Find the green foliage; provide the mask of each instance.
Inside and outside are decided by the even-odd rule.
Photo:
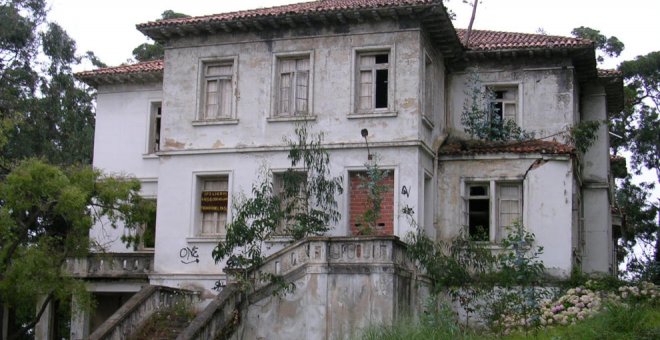
[[[275,292],[292,290],[292,284],[284,281],[281,277],[270,273],[257,273],[253,269],[260,267],[265,258],[262,252],[264,242],[276,234],[298,240],[310,235],[319,235],[330,229],[327,225],[338,221],[340,214],[337,210],[336,195],[342,192],[342,177],[330,177],[329,156],[327,152],[322,146],[322,135],[309,135],[305,124],[295,128],[297,140],[287,142],[290,148],[288,157],[292,165],[282,176],[282,192],[274,193],[271,174],[267,172],[253,184],[251,197],[239,197],[233,209],[232,220],[228,225],[226,238],[218,243],[212,254],[216,263],[226,259],[226,268],[230,271],[235,271],[245,290],[249,290],[255,280],[269,281],[279,287]]]
[[[122,221],[127,228],[135,228],[144,223],[146,214],[143,210],[148,208],[138,194],[140,187],[139,180],[108,178],[89,167],[76,167],[60,168],[35,159],[29,159],[19,163],[0,183],[0,279],[0,299],[6,305],[15,309],[20,320],[29,325],[35,314],[34,310],[39,297],[50,296],[55,299],[68,299],[74,294],[82,304],[89,304],[90,300],[83,282],[69,276],[63,265],[68,258],[86,256],[93,245],[89,239],[89,229],[103,215],[112,226],[117,226]]]
[[[376,230],[378,221],[382,208],[383,195],[391,189],[382,182],[389,176],[390,171],[381,169],[378,164],[378,155],[373,155],[373,159],[365,164],[366,170],[365,174],[358,174],[360,182],[359,188],[367,191],[367,208],[363,214],[356,219],[359,225],[359,233],[362,235],[372,235]]]
[[[164,46],[158,42],[152,43],[144,43],[140,45],[133,49],[132,53],[135,60],[142,62],[146,61],[159,60],[164,58]],[[157,20],[166,20],[170,19],[185,18],[190,16],[182,13],[175,12],[171,10],[165,10],[161,15],[161,17]]]
[[[543,247],[534,247],[535,235],[525,230],[522,224],[516,222],[511,226],[510,231],[502,241],[501,245],[505,250],[497,256],[497,262],[496,285],[498,289],[494,290],[486,306],[488,318],[495,331],[502,332],[504,324],[503,319],[507,317],[520,321],[523,330],[534,329],[540,327],[541,300],[548,296],[548,292],[541,287],[545,268],[543,262],[538,259],[543,252]]]
[[[650,193],[654,185],[647,183],[633,184],[632,179],[629,175],[615,191],[615,200],[617,205],[624,213],[626,222],[621,228],[620,249],[619,260],[622,261],[625,256],[629,256],[626,273],[632,280],[648,280],[656,283],[660,283],[660,265],[657,261],[656,249],[658,241],[658,233],[660,229],[658,225],[657,216],[660,209],[657,204],[653,204],[650,200]],[[635,247],[639,244],[643,247]],[[650,253],[648,248],[653,249]]]
[[[569,136],[570,142],[574,145],[576,149],[582,153],[585,153],[593,144],[598,138],[598,130],[602,122],[596,121],[582,121],[570,127]]]
[[[287,217],[286,233],[297,240],[310,235],[319,235],[329,230],[329,224],[337,222],[341,215],[337,209],[336,195],[343,194],[342,176],[331,177],[329,165],[330,161],[328,153],[322,145],[323,134],[309,134],[306,124],[301,124],[294,129],[298,140],[288,140],[289,152],[288,158],[291,162],[291,168],[287,170],[288,176],[284,176],[284,189],[283,200],[289,203],[285,212],[295,211],[299,212]],[[304,176],[294,174],[304,174]]]
[[[89,164],[92,156],[94,123],[93,92],[89,89],[80,86],[73,77],[71,65],[78,64],[81,58],[77,56],[75,43],[58,24],[46,22],[45,0],[6,0],[0,2],[0,69],[0,147],[2,156],[0,160],[0,173],[6,173],[16,161],[31,157],[43,157],[52,163],[65,165],[78,163]]]
[[[532,135],[521,128],[512,120],[504,120],[501,114],[493,104],[495,97],[493,91],[484,86],[481,82],[477,74],[473,72],[470,76],[466,85],[466,96],[461,117],[461,123],[465,131],[473,138],[488,141],[497,141],[524,140],[532,138]]]
[[[475,331],[468,328],[461,327],[457,321],[457,317],[448,304],[444,303],[438,304],[437,297],[433,296],[426,301],[424,314],[420,315],[420,320],[417,321],[406,318],[399,320],[393,325],[376,325],[368,327],[362,331],[358,338],[364,340],[399,339],[424,340],[436,339],[440,340],[449,339],[476,339],[480,338]]]
[[[596,48],[609,57],[617,57],[621,54],[625,47],[623,43],[615,36],[608,37],[600,33],[600,31],[589,27],[581,26],[572,30],[571,34],[576,37],[593,41]],[[598,62],[604,62],[604,57],[599,55],[597,58]]]

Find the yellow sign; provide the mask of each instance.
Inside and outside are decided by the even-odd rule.
[[[201,212],[227,212],[228,204],[228,191],[203,191],[201,197]]]

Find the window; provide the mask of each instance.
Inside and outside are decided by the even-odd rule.
[[[389,106],[390,53],[387,50],[378,52],[359,52],[357,56],[356,103],[356,109],[358,113],[366,113],[386,110]]]
[[[496,86],[487,86],[488,90],[491,96],[490,101],[491,113],[493,117],[498,117],[498,121],[503,122],[510,120],[517,123],[518,97],[518,85],[498,85]]]
[[[160,151],[161,129],[162,107],[161,102],[155,102],[151,104],[151,108],[149,124],[149,140],[147,153],[151,154]]]
[[[228,176],[220,176],[222,177],[202,178],[200,201],[201,223],[200,232],[201,236],[222,236],[226,235],[226,229],[228,205]]]
[[[153,201],[154,209],[151,211],[149,211],[148,221],[140,228],[141,239],[141,243],[140,248],[144,250],[150,250],[155,248],[156,223],[156,208],[157,203],[155,199],[151,201]]]
[[[424,82],[424,117],[431,122],[433,122],[434,83],[434,66],[429,56],[425,54]]]
[[[276,105],[275,116],[280,117],[284,117],[309,114],[310,80],[310,57],[308,56],[280,58],[277,59],[276,90]]]
[[[200,120],[211,120],[228,119],[232,118],[233,82],[234,69],[232,61],[214,63],[203,63],[204,74],[203,93],[204,100],[200,116]]]
[[[304,189],[307,182],[307,178],[305,173],[300,171],[290,171],[286,172],[273,174],[273,195],[281,197],[281,208],[284,213],[285,218],[281,222],[280,226],[276,230],[277,235],[284,235],[288,224],[295,222],[295,217],[297,214],[304,213],[305,201]]]
[[[508,235],[507,228],[513,225],[514,222],[520,221],[522,216],[521,209],[522,186],[520,182],[491,182],[467,183],[466,188],[465,207],[464,211],[468,234],[472,240],[479,241],[490,241],[499,242]]]

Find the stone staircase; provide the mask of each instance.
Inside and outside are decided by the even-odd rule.
[[[297,286],[294,291],[283,296],[273,295],[276,287],[268,282],[256,282],[252,290],[247,293],[240,290],[238,284],[230,280],[227,285],[195,318],[182,329],[185,322],[173,322],[158,333],[149,333],[149,338],[186,340],[199,339],[343,339],[351,337],[362,328],[375,324],[390,324],[403,316],[415,315],[420,311],[429,293],[430,282],[423,276],[417,273],[415,267],[407,257],[404,243],[394,236],[376,236],[372,237],[311,237],[294,243],[268,257],[261,267],[247,273],[256,277],[260,271],[280,275]],[[156,311],[167,307],[168,303],[156,303],[145,296],[154,294],[153,290],[164,290],[179,291],[172,288],[149,286],[152,292],[140,292],[91,335],[89,339],[130,339],[130,335],[138,335],[138,325],[145,325],[146,318],[139,319],[129,314],[152,316]],[[146,313],[145,308],[152,312]]]

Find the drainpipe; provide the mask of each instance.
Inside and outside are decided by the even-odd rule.
[[[437,215],[438,195],[437,191],[438,177],[439,149],[444,145],[450,135],[446,132],[443,133],[434,141],[433,146],[434,157],[433,168],[433,183],[435,184],[435,188],[433,198],[433,228],[435,229],[437,220],[436,219]],[[437,229],[436,231],[436,240],[437,238]]]

